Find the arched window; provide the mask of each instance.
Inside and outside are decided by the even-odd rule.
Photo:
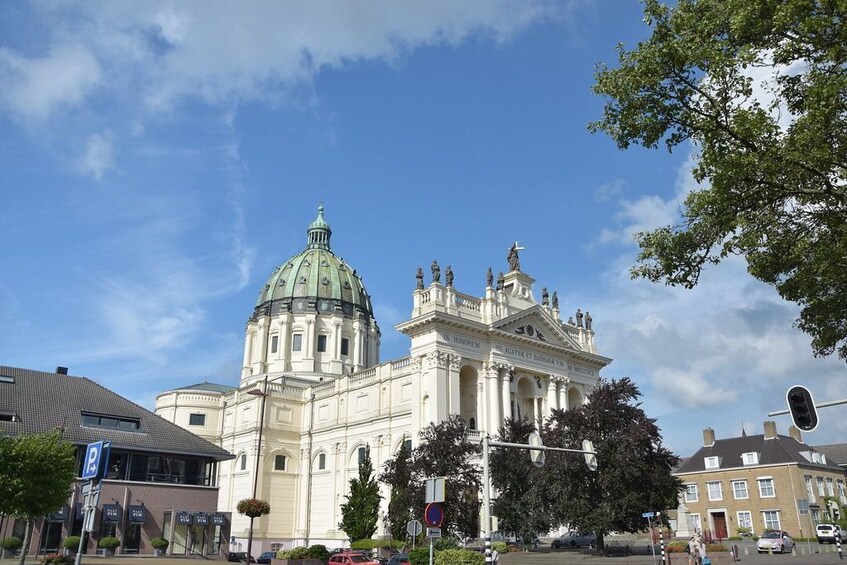
[[[324,453],[320,453],[318,457],[318,470],[325,470],[326,466],[326,454]]]
[[[366,447],[362,447],[358,448],[358,464],[361,465],[364,461],[366,457],[367,451]]]
[[[247,459],[246,454],[242,454],[240,458],[240,463],[239,467],[241,471],[245,471],[247,468]]]
[[[274,471],[286,471],[286,456],[284,455],[276,454],[274,460]]]

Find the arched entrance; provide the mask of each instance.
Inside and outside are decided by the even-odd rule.
[[[459,377],[460,391],[460,415],[470,430],[475,430],[479,429],[479,420],[477,390],[478,374],[474,367],[467,365],[461,368]]]

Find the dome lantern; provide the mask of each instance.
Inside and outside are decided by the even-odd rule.
[[[324,219],[323,215],[324,209],[322,202],[318,209],[318,217],[310,225],[307,231],[307,248],[312,249],[321,249],[330,250],[330,237],[332,232],[330,227]]]

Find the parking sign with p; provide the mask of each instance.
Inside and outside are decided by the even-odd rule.
[[[84,479],[91,479],[96,480],[102,478],[104,470],[108,463],[110,447],[110,442],[100,441],[87,445],[81,478]]]

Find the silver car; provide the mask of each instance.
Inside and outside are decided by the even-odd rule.
[[[787,532],[779,530],[767,530],[762,534],[757,543],[757,551],[760,553],[770,552],[769,551],[782,553],[791,551],[794,546],[793,540]]]
[[[596,535],[592,533],[570,532],[553,540],[551,546],[553,549],[568,548],[574,549],[580,547],[588,547],[593,548],[596,544]]]

